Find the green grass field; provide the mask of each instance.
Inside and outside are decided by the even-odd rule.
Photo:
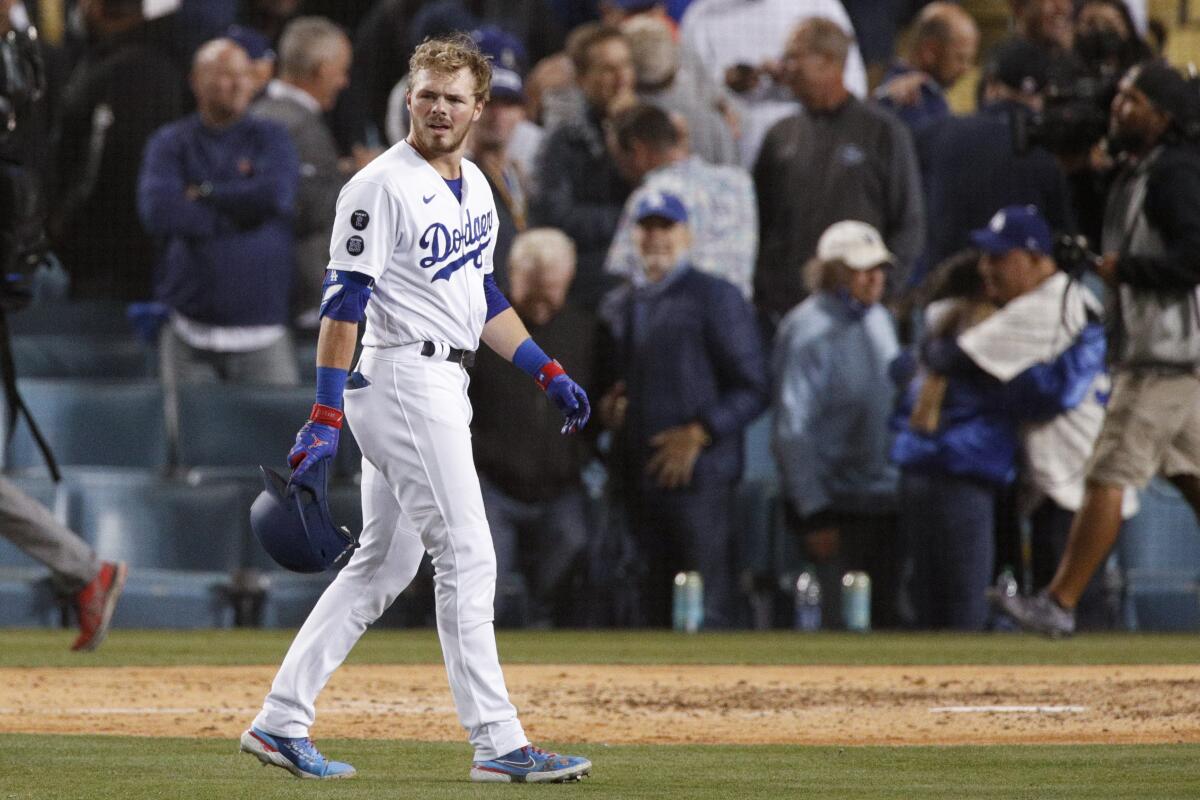
[[[380,799],[557,796],[677,800],[696,798],[1136,798],[1140,800],[1200,797],[1200,745],[939,747],[621,746],[570,743],[595,763],[594,776],[582,784],[563,786],[476,786],[465,781],[470,753],[468,745],[362,740],[321,740],[324,752],[353,762],[361,775],[345,782],[300,782],[236,753],[236,741],[116,737],[4,735],[0,737],[0,800],[75,800],[338,798]],[[1060,643],[1024,636],[882,635],[747,633],[682,636],[650,632],[500,632],[501,657],[508,663],[737,664],[1187,664],[1200,662],[1200,641],[1194,636],[1084,636]],[[267,664],[278,662],[291,637],[289,632],[253,631],[182,633],[116,631],[99,652],[83,657],[68,653],[69,631],[0,631],[0,667]],[[440,663],[440,654],[433,631],[371,631],[351,658],[356,663]]]

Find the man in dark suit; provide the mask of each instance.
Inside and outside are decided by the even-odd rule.
[[[336,25],[320,17],[300,17],[287,24],[279,43],[279,77],[268,84],[266,92],[251,108],[251,114],[278,122],[286,128],[300,157],[301,171],[295,218],[295,272],[290,306],[291,318],[299,327],[315,327],[321,296],[321,286],[328,260],[329,239],[338,195],[344,183],[361,163],[340,161],[336,142],[323,117],[324,113],[332,109],[341,93],[347,86],[352,53],[349,39]]]
[[[636,210],[637,241],[644,268],[643,281],[610,292],[601,306],[600,387],[606,389],[600,410],[604,424],[614,431],[611,474],[619,492],[646,571],[642,594],[643,623],[662,626],[670,619],[671,575],[680,570],[699,570],[705,585],[705,626],[722,627],[732,623],[730,549],[733,490],[742,470],[742,435],[746,426],[764,409],[767,399],[767,369],[752,308],[730,282],[695,270],[687,258],[692,240],[683,203],[675,194],[649,193]]]

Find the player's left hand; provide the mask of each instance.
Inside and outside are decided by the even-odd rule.
[[[707,433],[700,424],[695,422],[667,429],[650,438],[650,444],[657,448],[647,464],[646,473],[656,479],[659,486],[665,489],[685,488],[690,485],[696,461],[709,438]]]
[[[590,403],[585,390],[564,373],[556,376],[545,386],[545,392],[564,415],[565,420],[560,433],[567,434],[577,432],[585,426],[590,416]]]

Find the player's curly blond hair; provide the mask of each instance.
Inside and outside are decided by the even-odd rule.
[[[415,75],[418,70],[427,70],[442,75],[452,75],[464,68],[468,69],[474,78],[476,87],[475,97],[486,102],[490,98],[491,70],[489,57],[482,53],[470,36],[464,33],[456,33],[444,37],[428,38],[416,49],[409,61],[409,75]]]

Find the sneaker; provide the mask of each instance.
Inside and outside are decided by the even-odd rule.
[[[74,602],[79,622],[80,632],[71,649],[75,651],[90,651],[96,649],[106,637],[114,610],[123,588],[128,568],[125,563],[103,562],[100,571],[94,579],[75,595]]]
[[[560,783],[580,780],[590,774],[592,765],[588,759],[576,756],[563,756],[548,752],[532,745],[527,745],[496,759],[474,763],[470,773],[471,780],[478,782],[543,782]]]
[[[271,765],[285,769],[297,777],[309,779],[327,779],[350,778],[357,772],[350,764],[327,760],[316,747],[311,738],[286,738],[272,735],[252,726],[242,734],[240,741],[240,751],[255,755],[264,766]]]
[[[1075,630],[1075,615],[1073,610],[1062,608],[1045,589],[1033,596],[1011,595],[993,588],[989,590],[989,600],[996,610],[1014,620],[1025,630],[1036,632],[1055,638],[1071,636]]]

